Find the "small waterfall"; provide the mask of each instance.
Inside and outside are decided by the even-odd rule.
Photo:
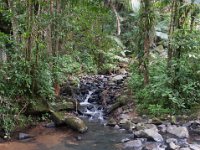
[[[82,113],[84,116],[88,116],[90,121],[100,121],[102,124],[104,121],[103,112],[103,108],[99,105],[95,103],[91,103],[88,101],[92,96],[92,94],[96,91],[92,90],[94,91],[89,91],[86,97],[83,102],[80,102],[80,107],[82,107]]]
[[[84,101],[79,103],[81,104],[79,105],[84,106],[90,105],[92,104],[88,102],[89,99],[94,92],[95,91],[89,91],[89,92]]]

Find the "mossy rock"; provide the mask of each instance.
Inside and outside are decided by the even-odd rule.
[[[63,125],[63,124],[68,126],[69,127],[81,133],[82,133],[86,132],[88,128],[85,124],[84,121],[79,118],[78,117],[71,114],[66,113],[62,112],[57,112],[51,111],[52,116],[54,121],[55,121],[56,125]]]
[[[126,97],[127,96],[120,96],[115,103],[110,106],[107,110],[107,112],[106,110],[107,114],[109,114],[116,110],[116,109],[125,105],[126,105],[127,102]]]
[[[26,112],[26,113],[31,114],[38,114],[49,113],[50,111],[48,103],[46,101],[38,99],[39,100],[32,100],[28,107],[27,111]]]
[[[56,111],[69,110],[75,110],[76,107],[74,103],[69,101],[67,102],[66,101],[62,102],[50,103],[51,110],[52,109]]]

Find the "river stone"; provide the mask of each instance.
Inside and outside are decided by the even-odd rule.
[[[49,128],[55,128],[55,126],[56,126],[54,122],[52,122],[45,124],[44,127]]]
[[[146,143],[142,150],[165,150],[166,146],[164,145],[159,146],[161,145],[157,143]]]
[[[178,143],[178,140],[174,138],[170,138],[166,140],[166,143],[171,143],[172,142],[176,144]]]
[[[23,140],[28,139],[33,137],[29,134],[23,133],[19,133],[19,137],[18,135],[19,140]]]
[[[158,128],[161,132],[165,133],[167,128],[166,129],[166,125],[162,124],[158,126]]]
[[[189,133],[187,128],[185,127],[179,127],[172,125],[174,126],[168,126],[167,128],[167,132],[176,136],[180,138],[188,138],[189,137]]]
[[[139,140],[131,140],[133,141],[129,141],[124,144],[124,149],[138,149],[142,146],[142,142]]]
[[[170,142],[169,145],[170,150],[179,150],[180,148],[180,146],[175,144],[174,142]]]
[[[189,144],[190,149],[193,150],[200,150],[200,145],[196,144]]]
[[[117,126],[117,123],[115,119],[114,118],[110,118],[107,123],[108,126],[113,126],[113,128],[116,124]]]
[[[51,103],[50,106],[51,106],[53,110],[57,111],[66,110],[75,110],[75,106],[73,102],[67,101],[65,101],[63,102]]]
[[[130,141],[130,139],[129,138],[125,138],[120,141],[123,143]]]
[[[184,148],[180,148],[180,150],[192,150],[190,148],[186,147]]]
[[[51,110],[51,113],[54,120],[57,125],[59,125],[64,124],[77,131],[81,133],[82,133],[86,132],[88,128],[85,124],[84,121],[79,118],[78,117],[71,114],[68,114],[60,112],[55,112]]]
[[[153,129],[157,131],[159,130],[157,129],[156,125],[152,124],[138,123],[136,127],[136,130],[140,130],[149,129]]]
[[[159,131],[153,128],[150,129],[146,129],[135,132],[135,134],[137,137],[141,137],[146,138],[150,140],[152,140],[152,139],[157,142],[163,142],[163,137],[157,132]]]
[[[117,81],[124,80],[122,79],[126,76],[124,75],[118,75],[114,76],[112,79],[111,77],[111,81]]]

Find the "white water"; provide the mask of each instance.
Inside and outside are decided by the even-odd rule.
[[[88,102],[89,99],[94,92],[95,91],[89,91],[89,92],[84,101],[79,103],[81,104],[79,105],[84,106],[86,106],[92,104]]]
[[[80,102],[80,106],[84,108],[84,111],[82,113],[87,116],[89,116],[89,120],[92,121],[94,120],[99,121],[102,123],[106,122],[104,121],[103,112],[103,108],[99,109],[98,110],[99,106],[97,104],[93,104],[88,102],[88,100],[91,98],[92,94],[96,91],[89,91],[84,101],[82,102]],[[89,110],[87,106],[91,106]]]

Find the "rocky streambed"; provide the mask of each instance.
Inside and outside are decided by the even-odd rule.
[[[126,80],[128,76],[125,72],[125,74],[106,76],[104,75],[88,76],[81,78],[80,85],[74,86],[73,82],[66,83],[61,90],[62,101],[49,105],[48,110],[53,117],[53,123],[47,123],[42,126],[41,135],[47,130],[52,132],[45,134],[47,139],[50,141],[58,137],[57,143],[51,144],[45,143],[46,140],[37,140],[42,137],[38,135],[33,136],[33,132],[28,132],[28,134],[20,133],[21,138],[20,142],[15,142],[14,147],[18,144],[23,145],[22,150],[25,150],[31,148],[24,146],[32,144],[33,148],[39,150],[54,149],[85,150],[89,149],[100,150],[104,149],[107,150],[155,150],[200,150],[200,121],[198,119],[191,121],[185,116],[167,116],[163,119],[153,118],[149,118],[146,116],[138,116],[134,108],[134,101],[129,90],[128,89]],[[64,129],[63,132],[58,131],[56,126],[67,125],[67,130]],[[70,130],[70,134],[68,134],[68,127],[80,132],[87,132],[82,134]],[[5,144],[0,144],[0,150],[2,149]],[[25,144],[21,140],[23,140],[28,139]],[[11,148],[13,143],[10,143]],[[7,147],[6,149],[11,150]]]

